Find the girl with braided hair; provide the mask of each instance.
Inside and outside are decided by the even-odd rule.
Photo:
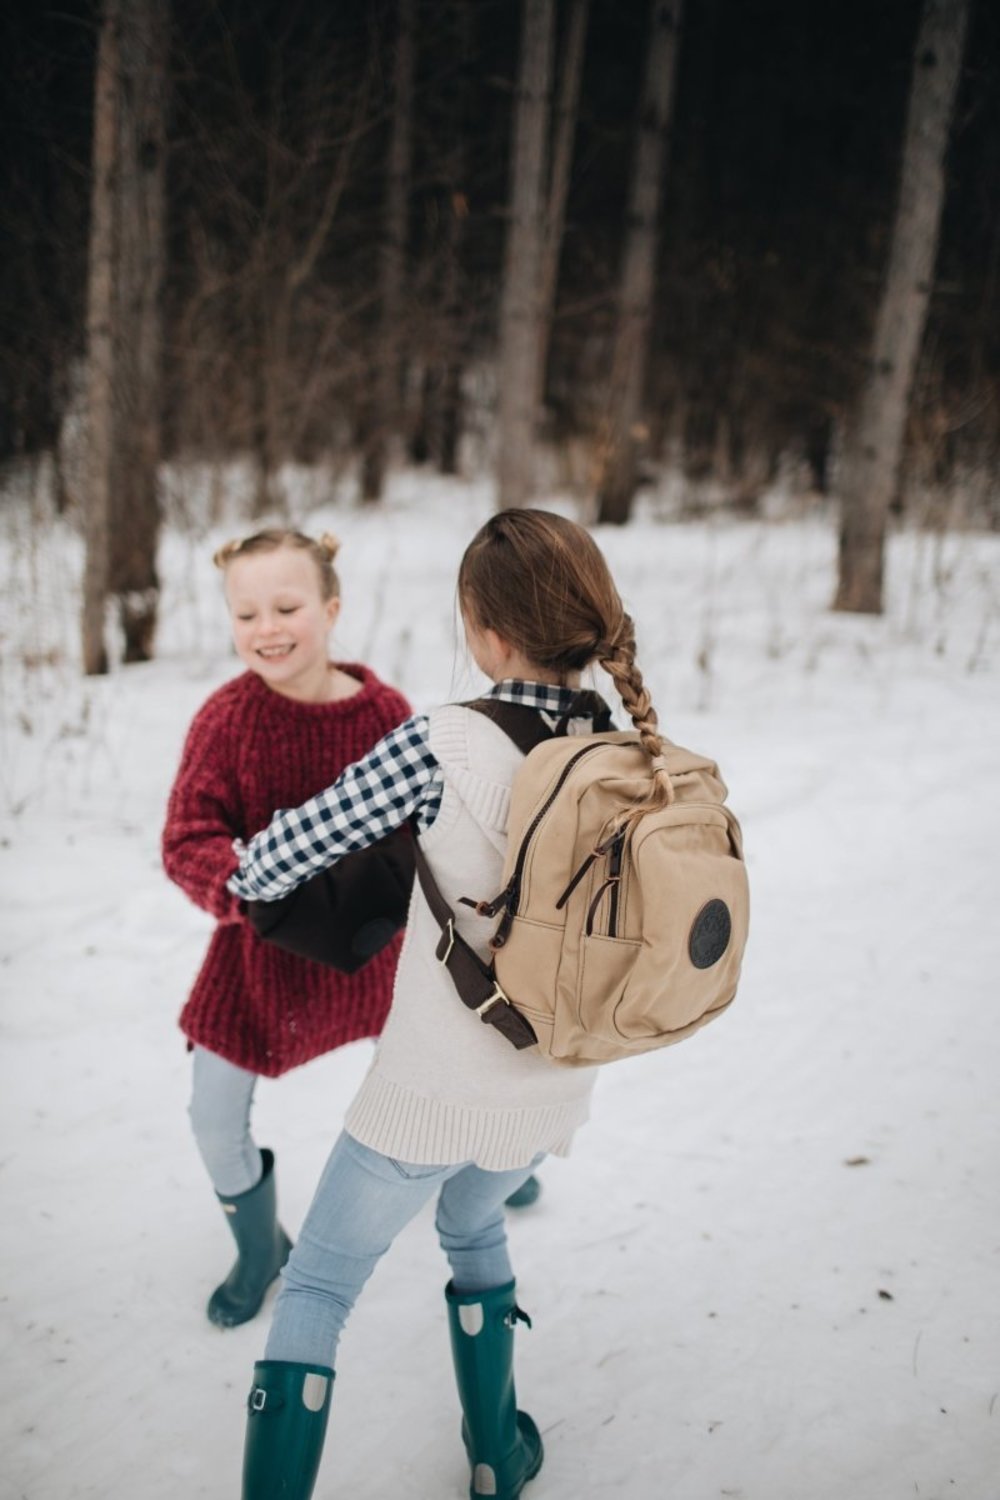
[[[504,1203],[548,1152],[564,1156],[588,1113],[595,1069],[556,1067],[536,1049],[519,1050],[457,1002],[450,977],[435,954],[441,934],[420,883],[414,889],[391,1009],[371,1066],[350,1108],[283,1276],[264,1357],[255,1367],[244,1449],[243,1500],[308,1500],[313,1491],[325,1436],[339,1334],[367,1279],[399,1231],[436,1194],[436,1230],[452,1270],[445,1295],[472,1495],[514,1500],[542,1465],[542,1445],[535,1422],[515,1405],[512,1330],[521,1319],[505,1235]],[[250,900],[275,900],[325,866],[411,819],[421,852],[465,942],[485,957],[494,925],[487,915],[460,903],[466,892],[497,889],[504,860],[511,784],[524,755],[489,714],[453,703],[407,720],[321,794],[295,810],[281,812],[243,850],[229,893]],[[581,525],[539,510],[512,510],[495,515],[476,535],[460,562],[458,598],[469,650],[494,685],[488,698],[540,714],[549,726],[570,716],[570,732],[588,733],[594,724],[580,714],[579,673],[595,661],[609,673],[653,763],[661,753],[656,716],[636,661],[634,631],[600,550]],[[670,788],[656,775],[649,800],[667,799]]]

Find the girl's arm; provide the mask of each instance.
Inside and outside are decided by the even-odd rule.
[[[221,755],[226,728],[214,716],[203,714],[196,718],[186,742],[178,775],[171,790],[162,837],[162,859],[167,874],[194,902],[224,924],[244,920],[241,902],[226,887],[238,864],[232,841],[240,829],[237,811],[238,796],[232,776],[228,774],[227,757]]]
[[[428,744],[428,716],[416,714],[388,734],[363,758],[346,769],[332,786],[296,809],[277,812],[269,825],[244,847],[236,845],[240,856],[238,872],[227,882],[230,893],[248,900],[275,900],[345,855],[372,844],[422,809],[425,822],[432,807],[435,811],[441,795],[441,769]]]

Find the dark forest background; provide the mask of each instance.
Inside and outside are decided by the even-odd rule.
[[[690,0],[685,7],[666,164],[640,460],[646,477],[671,462],[692,482],[710,480],[723,500],[751,510],[784,461],[799,464],[805,491],[826,492],[841,436],[864,380],[895,207],[920,0],[802,4],[800,0]],[[174,0],[170,18],[162,455],[219,458],[252,451],[272,478],[286,459],[350,466],[363,451],[386,333],[378,274],[393,107],[394,3],[239,0]],[[463,433],[488,454],[522,7],[511,0],[418,0],[403,296],[394,336],[399,339],[401,410],[396,452],[449,470],[461,463]],[[101,12],[92,0],[6,1],[0,21],[3,114],[0,315],[0,459],[54,451],[84,362],[95,60]],[[973,4],[951,130],[938,264],[910,409],[898,504],[919,495],[920,518],[1000,525],[996,480],[1000,441],[1000,4]],[[565,480],[586,487],[588,446],[598,429],[611,345],[649,5],[592,0],[539,431]],[[461,410],[445,409],[445,392],[458,379]],[[567,17],[559,8],[555,74]]]

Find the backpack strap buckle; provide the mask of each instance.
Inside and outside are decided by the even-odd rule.
[[[494,991],[483,1002],[473,1007],[484,1023],[493,1024],[493,1019],[490,1014],[494,1006],[500,1004],[510,1006],[510,1001],[498,983],[494,982]]]
[[[439,962],[447,968],[455,943],[456,937],[453,917],[449,918],[445,927],[442,932],[441,937],[435,951]],[[444,946],[444,953],[440,952]]]

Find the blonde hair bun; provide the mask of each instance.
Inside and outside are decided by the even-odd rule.
[[[317,540],[318,545],[329,557],[332,562],[335,559],[340,551],[341,545],[339,538],[334,534],[330,532],[323,532]]]
[[[218,548],[213,555],[212,561],[217,568],[224,569],[241,548],[243,544],[241,539],[231,539]]]

